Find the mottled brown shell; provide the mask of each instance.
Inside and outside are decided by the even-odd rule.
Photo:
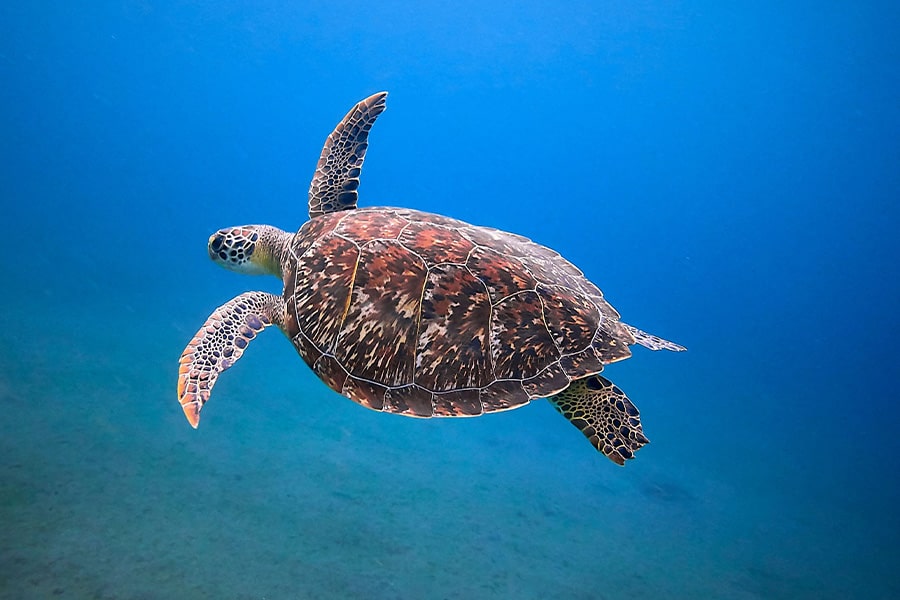
[[[604,364],[627,358],[635,340],[600,292],[580,271],[557,253],[520,236],[414,210],[386,208],[363,208],[321,215],[307,222],[297,233],[289,256],[284,259],[286,315],[285,329],[306,363],[334,390],[369,408],[423,417],[475,415],[512,408],[565,389],[571,381],[601,371]]]

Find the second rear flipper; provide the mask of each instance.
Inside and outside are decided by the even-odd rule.
[[[649,442],[643,433],[638,409],[617,386],[599,375],[594,375],[572,382],[567,389],[548,399],[553,406],[587,437],[593,446],[619,465],[624,465],[625,460],[633,458],[636,451]]]

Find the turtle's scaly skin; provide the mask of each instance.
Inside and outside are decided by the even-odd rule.
[[[580,271],[557,253],[519,236],[424,212],[392,208],[361,208],[350,211],[329,213],[309,221],[299,230],[283,263],[286,309],[285,330],[306,362],[332,389],[370,408],[416,416],[470,416],[512,408],[566,389],[570,382],[601,371],[604,364],[627,358],[635,338],[600,292]]]
[[[250,342],[265,328],[273,324],[272,318],[276,319],[274,324],[281,325],[279,317],[283,315],[282,297],[262,292],[245,292],[215,310],[210,316],[204,326],[187,345],[179,361],[178,394],[188,421],[196,428],[199,422],[200,410],[209,397],[220,372],[226,370],[239,359]]]
[[[634,453],[649,441],[643,433],[638,409],[617,386],[599,375],[594,375],[574,382],[566,389],[549,399],[551,404],[585,435],[594,447],[619,465],[624,465],[625,460],[634,458]]]
[[[326,138],[308,194],[309,216],[313,218],[328,213],[356,208],[358,196],[359,179],[368,145],[368,134],[376,119],[385,110],[387,93],[382,92],[373,95],[357,104],[344,118],[339,126]]]

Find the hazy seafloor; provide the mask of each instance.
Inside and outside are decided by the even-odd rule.
[[[869,553],[872,546],[893,544],[891,523],[876,523],[839,497],[830,498],[797,468],[786,468],[740,433],[740,420],[712,431],[684,423],[697,395],[751,405],[753,391],[722,393],[714,374],[701,372],[703,345],[681,355],[644,352],[606,370],[641,407],[651,443],[624,469],[603,458],[545,402],[477,419],[424,420],[374,413],[332,393],[309,372],[283,336],[270,329],[220,382],[197,432],[188,427],[174,399],[175,350],[193,331],[185,313],[142,315],[138,305],[101,301],[61,315],[35,304],[4,313],[4,330],[27,320],[32,334],[3,349],[3,362],[15,376],[2,380],[0,519],[4,532],[0,550],[0,598],[677,598],[889,598],[897,589],[882,578],[896,557]]]
[[[183,3],[131,0],[70,3],[36,1],[0,4],[0,599],[562,599],[680,598],[827,600],[900,598],[900,414],[897,391],[900,230],[900,52],[897,2],[518,2],[347,2],[224,1]],[[280,290],[278,281],[227,273],[209,262],[205,242],[217,228],[261,222],[295,231],[306,218],[306,190],[325,136],[356,101],[388,89],[387,109],[372,130],[360,191],[360,206],[394,205],[429,211],[525,235],[564,254],[596,282],[626,322],[689,347],[679,354],[643,350],[604,371],[638,405],[650,444],[622,469],[607,460],[545,402],[475,419],[423,420],[374,413],[326,389],[277,330],[266,331],[219,381],[198,430],[190,429],[175,398],[178,355],[212,310],[243,290]]]

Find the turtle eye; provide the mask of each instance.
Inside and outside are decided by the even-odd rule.
[[[213,252],[218,253],[221,249],[223,243],[223,239],[221,235],[216,235],[210,243],[210,248]]]

